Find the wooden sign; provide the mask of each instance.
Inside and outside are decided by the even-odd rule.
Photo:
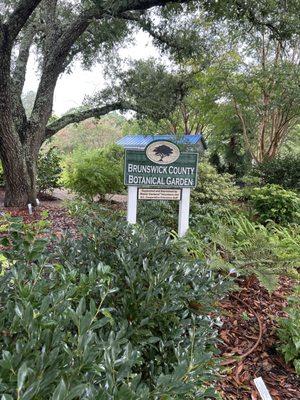
[[[138,191],[138,199],[141,200],[175,200],[179,201],[181,198],[181,190],[179,189],[174,189],[154,188],[140,188]]]
[[[180,153],[179,149],[174,143],[166,141],[154,141],[148,145],[145,151],[126,150],[125,159],[125,167],[124,182],[127,186],[150,187],[188,188],[192,188],[196,186],[197,180],[198,153]]]
[[[179,200],[178,233],[179,237],[185,236],[189,226],[190,190],[195,187],[197,183],[198,153],[181,153],[179,148],[175,143],[165,140],[154,140],[142,151],[126,149],[125,154],[124,182],[128,189],[127,221],[132,224],[136,224],[137,208],[137,200]]]

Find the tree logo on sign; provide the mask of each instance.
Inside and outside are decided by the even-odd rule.
[[[147,146],[146,151],[146,155],[149,160],[157,164],[170,164],[174,162],[178,159],[180,155],[180,151],[178,147],[172,142],[166,141],[154,141]]]
[[[173,149],[171,147],[164,145],[160,145],[162,146],[159,146],[154,149],[154,153],[159,157],[160,157],[159,161],[163,161],[164,158],[171,155],[173,153]]]

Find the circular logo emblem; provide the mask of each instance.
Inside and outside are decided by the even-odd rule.
[[[149,160],[157,164],[170,164],[174,162],[178,159],[180,155],[180,151],[178,147],[173,143],[169,141],[154,141],[147,146],[146,151],[146,155]]]

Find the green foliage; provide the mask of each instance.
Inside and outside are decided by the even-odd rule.
[[[1,237],[4,236],[0,242],[3,247],[0,253],[5,259],[13,260],[17,259],[23,263],[29,265],[40,257],[46,246],[49,239],[49,231],[48,234],[48,238],[45,237],[46,230],[49,225],[47,221],[48,213],[46,212],[42,212],[40,221],[35,222],[28,224],[23,224],[22,218],[16,218],[12,217],[8,214],[3,216],[0,221],[0,229]]]
[[[126,119],[122,116],[115,113],[111,113],[98,119],[89,119],[76,124],[72,124],[66,127],[54,136],[53,143],[58,149],[64,153],[70,153],[78,148],[88,150],[104,147],[113,143],[123,135],[123,128],[126,124]],[[68,112],[72,112],[75,110],[71,110]]]
[[[2,253],[0,260],[2,271],[0,278],[0,345],[2,352],[0,359],[0,391],[4,398],[35,399],[118,399],[123,400],[216,398],[208,384],[213,381],[216,368],[215,353],[216,332],[213,328],[214,320],[207,314],[214,310],[216,299],[223,295],[228,285],[206,270],[205,266],[188,260],[184,257],[181,242],[176,240],[171,241],[166,232],[150,225],[131,227],[126,223],[103,217],[95,212],[82,222],[82,237],[78,240],[67,238],[57,246],[56,254],[51,254],[45,243],[42,247],[35,239],[41,232],[24,226],[20,221],[11,221],[2,228],[10,233],[2,238],[2,245],[14,250]],[[34,256],[27,257],[17,245],[21,236],[29,234],[33,236],[30,245],[35,252]],[[198,309],[191,308],[192,302],[198,302]]]
[[[55,147],[51,147],[46,151],[40,153],[38,159],[38,172],[37,185],[39,192],[43,193],[48,191],[52,191],[56,188],[60,188],[60,177],[62,170],[60,166],[61,160],[60,155],[58,151]]]
[[[232,177],[228,174],[219,174],[213,166],[206,162],[201,162],[198,167],[198,178],[197,187],[193,190],[192,195],[192,204],[198,205],[202,205],[211,203],[221,205],[229,205],[230,203],[238,198],[238,190],[234,183]]]
[[[208,138],[208,149],[210,156],[209,161],[216,167],[218,172],[222,173],[226,172],[240,178],[246,174],[251,168],[251,158],[245,149],[245,145],[239,120],[235,115],[235,111],[233,105],[229,103],[222,103],[217,105],[211,106],[206,118],[206,120],[210,125],[211,134]],[[209,86],[208,82],[204,83]]]
[[[270,220],[279,223],[286,224],[284,223],[298,222],[300,217],[300,197],[294,192],[283,189],[280,185],[270,184],[263,187],[253,188],[250,194],[250,203],[257,214],[258,220],[263,223],[265,223]]]
[[[145,222],[150,223],[155,223],[155,224],[171,231],[177,229],[178,219],[178,201],[140,201],[138,207],[138,215],[139,219]]]
[[[121,101],[137,112],[137,119],[140,131],[155,134],[160,133],[164,134],[169,132],[180,135],[185,134],[193,134],[201,132],[204,124],[204,114],[213,107],[214,103],[212,96],[209,96],[207,91],[202,95],[203,86],[201,81],[195,79],[195,74],[185,68],[171,68],[163,63],[159,63],[154,59],[140,60],[133,62],[129,70],[127,65],[124,69],[120,69],[120,63],[118,63],[111,75],[111,83],[109,87],[100,92],[95,96],[88,99],[88,104],[96,106],[105,102],[109,99],[112,101]]]
[[[300,375],[300,287],[299,285],[295,287],[292,295],[289,299],[288,307],[286,309],[287,317],[279,319],[279,323],[278,336],[280,340],[280,344],[279,348],[284,357],[286,362],[292,362],[297,374]]]
[[[209,223],[205,222],[211,228],[203,234],[203,230],[201,224],[195,226],[186,239],[189,244],[191,254],[200,259],[207,259],[209,264],[212,269],[229,271],[235,270],[238,275],[244,276],[255,275],[267,290],[272,291],[277,288],[278,280],[280,276],[287,275],[293,278],[299,278],[297,271],[300,260],[300,229],[298,225],[293,225],[284,228],[274,225],[265,226],[251,221],[243,215],[218,218],[212,216],[213,222]]]
[[[300,154],[290,154],[275,158],[267,162],[262,163],[256,166],[253,172],[255,176],[260,177],[265,184],[278,184],[287,189],[296,190],[300,191]]]
[[[66,158],[63,166],[62,183],[66,188],[70,189],[81,196],[92,198],[97,195],[102,196],[108,193],[116,193],[122,191],[123,187],[123,161],[124,151],[122,148],[115,145],[111,145],[101,149],[86,151],[85,152],[79,149]]]
[[[94,97],[88,100],[91,105],[96,106],[102,103],[108,99],[113,102],[121,100],[132,106],[131,108],[137,111],[139,119],[149,119],[153,124],[157,124],[164,119],[170,119],[173,112],[179,105],[186,91],[186,83],[182,76],[173,72],[168,71],[166,65],[156,62],[153,58],[148,60],[139,60],[132,63],[132,68],[128,68],[124,71],[120,69],[119,62],[113,73],[111,87],[105,89]],[[170,123],[167,130],[170,131]]]

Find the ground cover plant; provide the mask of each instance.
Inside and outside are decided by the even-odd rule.
[[[186,239],[189,244],[191,254],[197,257],[208,260],[212,269],[223,270],[228,272],[232,271],[243,277],[252,276],[256,276],[264,287],[271,292],[277,288],[280,276],[288,276],[295,279],[299,279],[298,271],[300,259],[300,233],[298,225],[292,225],[287,228],[272,224],[266,226],[251,221],[244,215],[234,216],[230,215],[216,220],[210,224],[210,231],[204,234],[202,229],[194,229]]]
[[[106,217],[93,218],[84,218],[82,225],[82,237],[77,241],[72,237],[66,238],[49,250],[49,241],[43,237],[44,221],[25,227],[21,221],[6,219],[1,224],[3,248],[1,258],[0,295],[1,313],[0,322],[1,332],[0,389],[4,399],[138,399],[215,398],[211,386],[217,371],[216,361],[213,357],[216,352],[216,320],[208,315],[216,306],[216,300],[223,296],[228,288],[228,283],[209,271],[204,264],[192,261],[184,256],[185,252],[180,241],[171,240],[167,232],[150,224],[132,228],[125,223]]]

